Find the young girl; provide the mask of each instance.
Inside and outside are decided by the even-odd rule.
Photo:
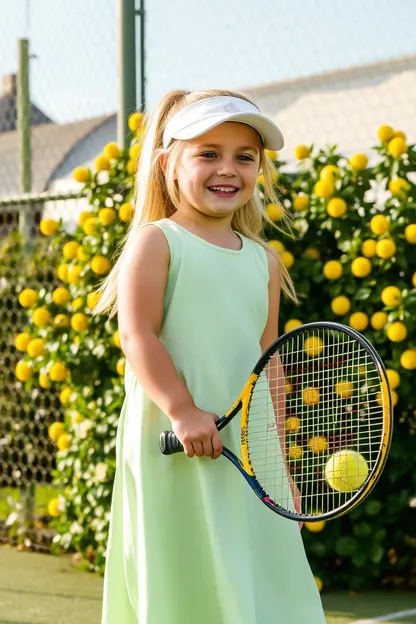
[[[256,178],[262,169],[268,200],[273,200],[272,165],[264,149],[278,150],[284,145],[281,131],[242,95],[227,91],[174,92],[165,96],[148,126],[139,166],[136,212],[121,256],[104,285],[98,312],[117,313],[122,347],[128,361],[125,380],[126,397],[119,424],[117,444],[117,469],[114,487],[104,591],[103,624],[323,624],[325,620],[317,588],[307,561],[298,525],[270,512],[261,504],[238,472],[221,457],[222,442],[237,452],[239,445],[238,421],[219,434],[214,423],[234,403],[259,356],[277,336],[280,288],[293,296],[293,287],[281,262],[260,237],[266,216],[256,189]],[[159,451],[159,433],[171,427],[185,447],[186,453],[165,458]]]

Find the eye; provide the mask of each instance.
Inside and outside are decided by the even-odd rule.
[[[217,157],[215,156],[217,155],[213,152],[204,152],[199,155],[203,158],[207,158],[209,159]]]
[[[254,158],[251,156],[247,154],[240,154],[238,158],[243,161],[246,162],[254,162]]]

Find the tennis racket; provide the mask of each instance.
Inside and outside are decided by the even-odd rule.
[[[392,408],[391,393],[385,368],[380,358],[370,343],[360,334],[348,327],[332,322],[317,322],[304,325],[288,332],[273,343],[260,358],[236,402],[217,423],[218,430],[222,430],[240,413],[240,459],[226,447],[222,453],[240,472],[264,504],[273,511],[289,519],[312,522],[341,516],[363,501],[374,487],[385,465],[391,440],[392,422]],[[164,431],[160,437],[160,450],[165,455],[183,452],[183,447],[173,432]]]

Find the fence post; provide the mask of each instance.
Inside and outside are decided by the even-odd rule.
[[[20,192],[24,194],[31,192],[31,109],[29,75],[29,39],[19,39],[18,44],[18,65],[17,88],[17,124],[19,140],[19,156]],[[20,487],[21,518],[20,522],[24,530],[30,529],[33,524],[35,508],[35,486],[33,482]],[[29,255],[32,245],[33,217],[31,204],[21,206],[19,213],[19,230],[22,240],[22,251],[24,256]]]
[[[136,21],[135,0],[117,0],[118,4],[118,67],[119,93],[117,127],[117,140],[121,148],[126,146],[129,133],[128,124],[128,116],[136,110],[136,44],[135,40],[136,32]]]

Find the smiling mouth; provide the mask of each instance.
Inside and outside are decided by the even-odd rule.
[[[235,195],[239,190],[237,187],[233,186],[225,186],[219,185],[221,186],[211,186],[206,188],[217,196],[224,197],[231,197]]]

